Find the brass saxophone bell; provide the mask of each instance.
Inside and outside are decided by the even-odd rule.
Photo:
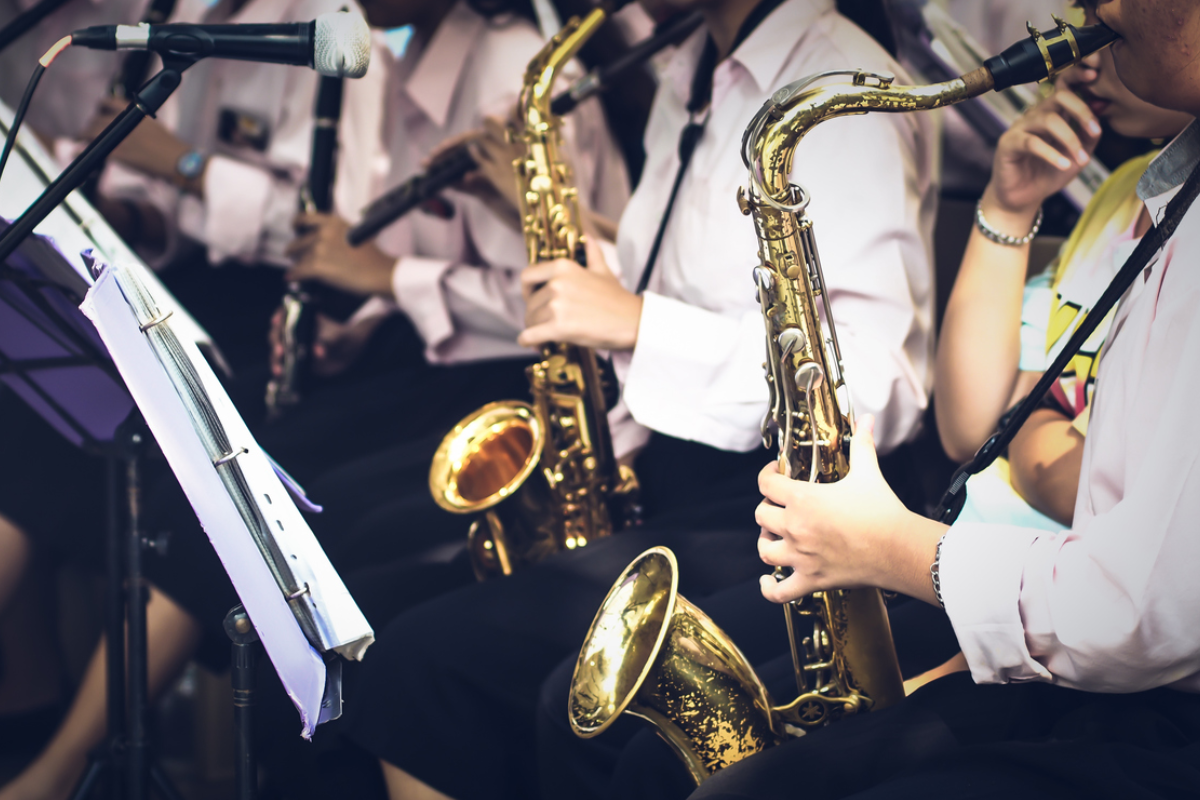
[[[768,692],[734,642],[704,613],[678,593],[678,564],[672,551],[657,546],[641,554],[617,580],[597,613],[576,663],[569,700],[569,723],[576,734],[587,739],[603,732],[624,712],[646,719],[681,758],[697,784],[716,771],[780,742],[783,729],[777,715],[773,714]]]

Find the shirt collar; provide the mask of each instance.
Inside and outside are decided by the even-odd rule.
[[[475,41],[483,31],[486,21],[464,2],[458,2],[438,27],[432,39],[412,55],[418,60],[405,84],[405,92],[439,128],[445,125],[451,101],[469,56],[473,52]]]
[[[820,17],[835,10],[835,0],[788,0],[772,12],[731,55],[730,60],[739,64],[747,70],[761,92],[775,87],[780,74],[797,43]]]
[[[1200,126],[1194,121],[1171,142],[1151,163],[1137,185],[1137,196],[1144,201],[1152,217],[1157,220],[1162,210],[1172,198],[1200,160]]]
[[[760,92],[773,87],[797,43],[803,36],[797,37],[797,31],[804,31],[823,15],[835,9],[835,0],[787,0],[767,16],[727,60],[741,65],[750,74]],[[690,94],[693,77],[708,37],[707,28],[702,26],[680,45],[664,72],[664,80],[685,103]]]

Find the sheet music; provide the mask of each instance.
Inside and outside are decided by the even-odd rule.
[[[301,713],[304,735],[310,737],[320,717],[327,670],[318,649],[359,660],[375,636],[253,437],[193,342],[175,336],[172,316],[163,316],[150,289],[140,282],[138,273],[119,266],[103,266],[81,309],[96,326],[227,571],[289,695]]]

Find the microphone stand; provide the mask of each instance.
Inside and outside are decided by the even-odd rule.
[[[195,63],[195,59],[175,54],[164,56],[164,66],[134,97],[127,107],[42,193],[38,199],[0,235],[0,263],[4,262],[36,227],[73,191],[81,187],[125,138],[147,117],[153,117],[180,84],[182,73]]]

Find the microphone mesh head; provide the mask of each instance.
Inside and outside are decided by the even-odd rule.
[[[369,27],[361,15],[348,12],[333,12],[318,16],[315,22],[314,49],[314,67],[320,74],[333,77],[360,78],[366,73],[370,61],[371,37]]]

